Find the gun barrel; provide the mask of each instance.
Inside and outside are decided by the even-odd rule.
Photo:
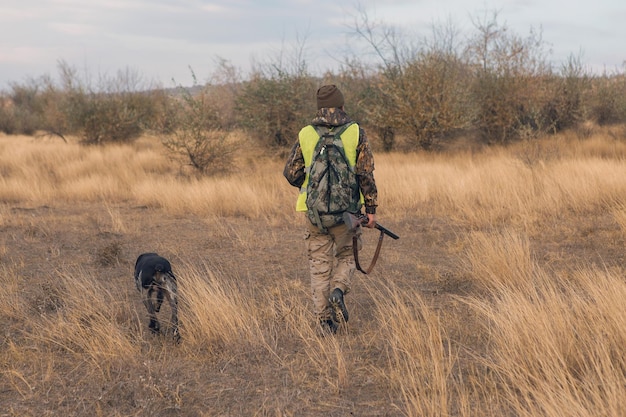
[[[399,236],[392,232],[388,229],[381,225],[377,223],[376,223],[375,227],[379,230],[383,232],[395,240],[399,239]]]

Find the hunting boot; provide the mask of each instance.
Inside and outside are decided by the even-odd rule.
[[[329,302],[331,307],[331,312],[334,321],[341,324],[347,322],[349,317],[347,309],[344,302],[344,294],[342,290],[336,287],[332,292],[329,298]]]

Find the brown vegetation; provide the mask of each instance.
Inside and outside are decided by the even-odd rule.
[[[312,318],[302,234],[303,219],[293,211],[296,191],[281,176],[283,161],[254,149],[236,154],[231,176],[197,178],[184,175],[165,157],[159,140],[144,136],[132,143],[86,148],[68,136],[68,143],[17,136],[0,136],[0,393],[1,415],[204,416],[265,415],[296,416],[621,416],[626,406],[624,346],[626,338],[624,251],[626,219],[626,138],[623,128],[591,128],[585,132],[566,132],[542,141],[526,140],[511,146],[444,153],[376,154],[376,172],[380,190],[379,221],[402,237],[397,241],[387,240],[373,274],[357,276],[347,300],[351,315],[348,327],[335,336],[322,337]],[[132,280],[132,267],[137,254],[154,250],[170,258],[179,280],[182,344],[149,334],[146,314]],[[366,231],[364,259],[371,255],[377,233]]]
[[[144,82],[140,75],[130,70],[120,71],[114,75],[83,75],[63,61],[59,63],[58,80],[47,76],[10,85],[9,91],[0,92],[0,131],[9,134],[41,134],[58,137],[77,136],[83,145],[128,144],[147,134],[158,136],[175,159],[204,176],[224,173],[230,166],[232,145],[227,138],[231,132],[245,132],[247,142],[287,152],[301,127],[310,121],[315,111],[314,91],[324,83],[338,84],[346,96],[346,108],[351,117],[368,131],[371,141],[382,151],[441,150],[462,137],[472,137],[481,144],[507,144],[579,128],[588,122],[604,126],[626,124],[626,76],[622,70],[591,73],[579,57],[572,56],[559,67],[549,62],[547,49],[540,32],[532,28],[527,36],[520,36],[498,22],[497,12],[473,20],[474,30],[462,37],[453,26],[434,27],[432,36],[413,39],[397,30],[361,16],[355,22],[352,56],[336,57],[343,64],[336,70],[313,74],[305,58],[305,44],[297,45],[291,60],[281,54],[257,65],[245,77],[227,61],[221,60],[206,82],[199,85],[192,69],[194,86],[168,88]]]

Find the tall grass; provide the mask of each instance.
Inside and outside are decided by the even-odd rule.
[[[473,153],[437,154],[377,154],[376,173],[380,194],[379,218],[400,229],[396,252],[386,252],[386,273],[358,282],[364,290],[350,324],[333,337],[319,333],[307,303],[310,289],[297,276],[303,272],[271,250],[276,245],[296,253],[284,236],[286,223],[292,233],[300,219],[293,211],[297,191],[281,177],[283,161],[264,155],[247,159],[232,176],[199,179],[186,176],[164,156],[159,144],[147,138],[133,145],[87,148],[72,144],[43,142],[0,137],[0,228],[6,231],[0,244],[0,327],[2,334],[0,393],[12,393],[26,406],[8,412],[32,411],[44,395],[55,396],[56,410],[115,415],[153,415],[165,410],[188,410],[193,415],[211,415],[207,403],[220,404],[225,415],[253,409],[260,415],[324,415],[349,410],[344,395],[366,392],[369,404],[386,404],[389,416],[621,416],[626,408],[626,360],[622,353],[626,340],[625,284],[621,265],[604,266],[567,253],[568,246],[558,247],[563,261],[557,265],[539,251],[545,231],[561,237],[572,231],[571,242],[581,245],[598,222],[604,224],[614,243],[623,241],[626,228],[626,146],[611,138],[582,141],[564,136],[542,145],[525,143]],[[54,242],[54,227],[29,214],[33,208],[95,203],[101,208],[98,228],[134,242],[144,238],[140,227],[126,217],[128,207],[151,207],[149,217],[196,215],[201,221],[194,227],[210,226],[211,237],[248,263],[200,261],[178,263],[182,344],[164,338],[152,338],[147,331],[145,311],[127,278],[106,268],[88,269],[78,259],[61,262],[64,242]],[[12,245],[23,236],[27,244],[45,241],[48,259],[63,266],[50,270],[33,260],[12,258]],[[229,381],[231,367],[259,378],[245,400],[228,397],[243,381]],[[419,239],[441,239],[440,253],[421,253]],[[279,259],[262,269],[256,259],[265,255]],[[67,389],[81,402],[71,406],[62,398]],[[445,224],[454,236],[442,237],[433,225]],[[168,306],[159,315],[167,330]],[[184,259],[184,253],[168,248],[177,259]],[[78,383],[62,374],[69,369]],[[123,398],[126,409],[114,403]]]
[[[588,416],[598,415],[617,416],[624,411],[624,383],[626,364],[622,352],[626,336],[626,313],[620,304],[626,293],[626,285],[621,274],[578,266],[568,273],[554,273],[541,267],[531,260],[527,241],[510,232],[489,237],[482,235],[472,237],[468,257],[474,276],[488,289],[489,298],[468,297],[465,301],[483,317],[484,332],[489,335],[489,355],[480,360],[501,388],[498,394],[518,416],[548,416],[565,415]],[[493,262],[495,258],[507,261]]]
[[[477,153],[461,153],[454,156],[422,154],[376,154],[381,213],[391,218],[410,214],[421,215],[433,210],[479,227],[507,222],[533,221],[538,216],[554,215],[567,210],[582,211],[620,202],[626,190],[626,166],[622,163],[626,150],[617,142],[598,141],[587,143],[562,140],[549,151],[528,152],[527,145],[521,144],[516,148]],[[110,204],[129,202],[135,204],[161,208],[172,214],[212,214],[220,216],[241,216],[253,219],[266,218],[287,219],[297,192],[282,179],[282,161],[262,155],[255,159],[243,157],[235,173],[229,177],[196,179],[181,175],[180,167],[168,159],[159,144],[145,140],[139,144],[89,148],[74,144],[43,142],[22,139],[19,146],[9,146],[7,142],[16,140],[4,136],[4,150],[0,163],[0,171],[4,173],[0,181],[0,196],[2,200],[40,205],[58,202],[105,201]]]
[[[432,212],[454,217],[458,221],[478,227],[510,223],[531,223],[542,217],[551,217],[570,210],[580,213],[620,201],[626,193],[626,166],[620,158],[602,158],[584,155],[568,157],[564,156],[547,161],[539,160],[535,165],[528,165],[510,151],[473,155],[469,154],[452,156],[408,155],[384,155],[377,159],[377,179],[381,186],[381,206],[384,214],[393,217],[406,214],[427,215]]]
[[[131,304],[128,299],[122,298],[85,270],[59,271],[57,284],[49,290],[54,296],[54,305],[50,312],[41,316],[41,319],[30,333],[29,337],[51,349],[60,349],[67,353],[89,358],[95,366],[106,372],[104,365],[113,361],[126,360],[137,357],[139,350],[137,344],[133,343],[136,336],[132,325],[133,317],[129,310]]]
[[[181,313],[182,331],[185,336],[186,343],[196,347],[205,346],[219,349],[226,345],[239,344],[262,339],[258,319],[254,313],[261,310],[254,300],[237,290],[236,284],[238,277],[234,276],[226,279],[214,272],[206,265],[197,266],[187,265],[180,270],[180,274],[186,278],[180,282]]]
[[[454,381],[453,370],[457,362],[457,353],[450,343],[445,327],[438,313],[434,311],[417,291],[402,291],[390,283],[379,288],[368,285],[368,289],[376,303],[376,322],[380,324],[382,338],[388,343],[387,350],[389,369],[388,379],[405,401],[405,413],[409,416],[445,416],[459,412],[464,416],[470,409],[464,409],[467,405],[467,395],[459,385]]]
[[[87,148],[75,143],[66,143],[43,142],[25,138],[0,138],[4,148],[0,164],[0,200],[33,205],[48,205],[87,202],[104,202],[108,204],[130,203],[138,205],[161,208],[174,215],[210,213],[219,216],[241,216],[253,219],[285,218],[285,212],[294,205],[292,189],[282,178],[282,162],[265,157],[244,160],[234,174],[226,178],[215,177],[198,179],[184,174],[181,166],[169,159],[160,144],[147,139],[137,144]]]

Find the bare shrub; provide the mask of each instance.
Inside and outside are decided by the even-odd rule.
[[[9,97],[0,96],[0,132],[8,134],[12,134],[16,133],[17,128],[15,119],[14,114],[14,105],[12,101]]]
[[[146,129],[157,125],[155,121],[157,113],[166,108],[162,91],[142,82],[138,74],[130,70],[119,71],[114,77],[103,75],[98,84],[94,85],[89,74],[81,77],[75,69],[62,61],[58,64],[60,82],[56,83],[51,77],[47,76],[29,80],[23,84],[13,83],[9,94],[1,100],[0,115],[0,129],[6,133],[33,135],[41,133],[58,136],[64,139],[67,134],[77,134],[82,144],[126,143],[140,136]]]
[[[555,133],[570,128],[574,128],[581,123],[585,118],[585,98],[590,86],[590,78],[583,66],[580,57],[570,56],[567,62],[562,66],[559,74],[548,78],[546,84],[548,95],[543,111],[545,122],[545,130],[551,133]]]
[[[626,121],[626,74],[622,73],[612,74],[605,72],[604,74],[591,80],[592,88],[590,100],[591,104],[590,113],[591,118],[596,121],[599,125],[608,125]]]
[[[410,126],[413,132],[412,136],[420,149],[430,149],[444,138],[459,130],[468,126],[469,118],[465,109],[467,105],[466,99],[468,94],[465,69],[460,59],[453,51],[435,50],[429,50],[421,53],[417,61],[408,66],[406,73],[411,92],[416,96],[415,116]]]
[[[236,115],[237,97],[241,94],[242,84],[242,77],[238,68],[228,61],[224,59],[218,59],[218,63],[217,68],[210,77],[208,86],[210,89],[212,99],[216,105],[216,113],[221,129],[233,129],[236,125]]]
[[[407,135],[412,146],[421,149],[430,149],[457,130],[467,127],[469,120],[466,101],[469,96],[466,66],[459,51],[458,35],[451,26],[434,27],[432,41],[424,41],[422,46],[415,46],[407,42],[405,36],[394,28],[372,22],[366,14],[362,13],[355,25],[355,33],[373,51],[379,62],[378,71],[372,76],[362,103],[369,120],[382,139],[384,149],[389,150],[393,147],[396,133],[401,133]]]
[[[143,82],[140,75],[136,72],[128,69],[118,71],[115,76],[101,75],[98,84],[93,83],[88,73],[81,79],[76,70],[61,61],[59,65],[61,74],[63,90],[66,96],[62,103],[63,112],[68,120],[67,124],[78,133],[81,143],[89,145],[100,145],[108,143],[128,143],[138,138],[151,123],[155,113],[155,103],[150,91],[154,90],[153,86]]]
[[[171,134],[163,137],[162,142],[174,157],[180,160],[185,164],[191,166],[198,175],[213,175],[230,171],[237,145],[228,139],[228,132],[222,128],[220,118],[220,101],[213,96],[214,91],[209,86],[198,90],[194,73],[194,90],[179,87],[180,96],[176,102],[176,128]]]
[[[30,79],[25,84],[13,83],[10,84],[11,91],[2,101],[0,108],[0,131],[10,134],[19,134],[32,135],[41,127],[41,105],[38,99],[41,87],[40,82],[34,79]]]
[[[293,75],[278,71],[269,78],[265,78],[259,73],[254,74],[250,81],[245,83],[238,104],[239,123],[251,135],[262,143],[280,147],[289,147],[295,139],[300,128],[308,122],[307,116],[314,114],[315,96],[316,86],[313,80],[305,75]]]
[[[291,51],[281,51],[264,62],[256,64],[253,69],[248,81],[244,82],[236,103],[237,117],[237,123],[252,137],[256,139],[262,144],[277,147],[290,147],[302,126],[306,125],[314,113],[315,109],[315,93],[318,86],[316,80],[309,74],[304,54],[305,41],[303,40],[294,44]]]
[[[472,66],[474,79],[472,104],[475,109],[474,116],[474,124],[482,134],[484,140],[489,143],[504,143],[520,137],[520,133],[529,127],[533,130],[539,129],[541,111],[545,97],[542,86],[542,77],[550,72],[545,60],[541,33],[531,30],[526,38],[510,33],[507,27],[499,24],[496,11],[492,15],[474,20],[477,33],[467,46],[468,60]]]

